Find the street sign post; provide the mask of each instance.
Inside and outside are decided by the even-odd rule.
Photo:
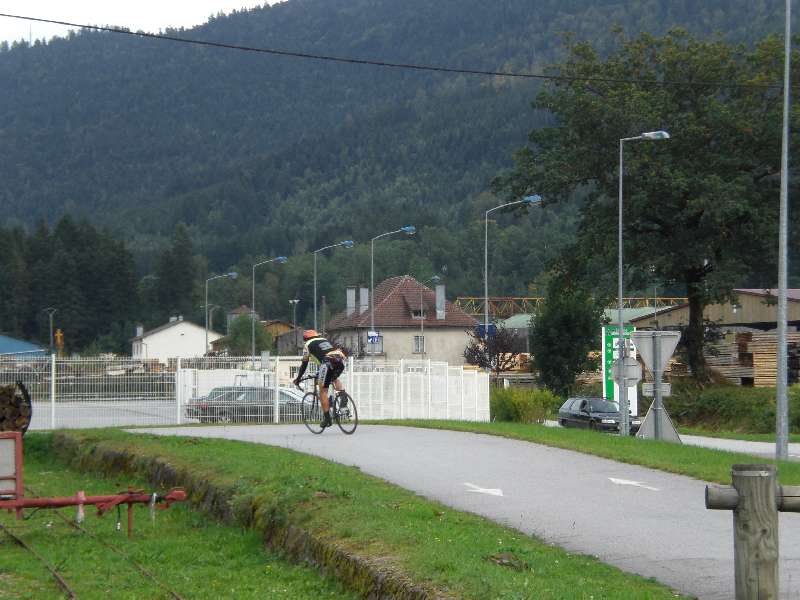
[[[680,339],[680,333],[673,331],[636,331],[631,336],[645,365],[652,371],[654,380],[652,384],[643,384],[643,395],[654,395],[654,400],[640,427],[637,437],[671,441],[681,443],[680,438],[663,406],[662,397],[670,394],[669,384],[662,383],[662,375]]]
[[[655,393],[655,384],[652,382],[646,382],[642,384],[642,396],[653,397]],[[671,395],[671,384],[663,382],[660,384],[660,388],[662,397],[667,397]]]

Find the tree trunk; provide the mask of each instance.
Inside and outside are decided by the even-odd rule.
[[[700,382],[708,382],[708,375],[703,351],[704,345],[704,310],[706,303],[703,285],[703,276],[696,271],[689,271],[686,276],[687,292],[689,307],[689,324],[685,332],[685,339],[689,364],[693,377]]]

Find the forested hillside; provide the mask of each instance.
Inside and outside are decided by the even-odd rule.
[[[451,293],[477,293],[481,289],[480,220],[484,210],[498,201],[487,192],[491,179],[512,163],[512,153],[524,144],[530,130],[550,122],[551,116],[530,109],[540,83],[532,80],[422,72],[274,56],[87,31],[48,43],[0,47],[0,203],[2,224],[32,228],[40,218],[53,223],[64,214],[87,219],[128,243],[141,277],[156,270],[178,223],[185,223],[196,252],[207,258],[208,271],[247,266],[253,257],[277,253],[295,255],[350,236],[361,243],[378,233],[412,222],[421,230],[417,240],[385,243],[396,252],[378,261],[378,277],[406,271],[425,277],[446,264]],[[602,48],[613,45],[612,27],[661,33],[677,25],[698,34],[748,42],[782,29],[782,5],[764,0],[492,0],[291,0],[277,5],[212,18],[206,25],[172,35],[235,44],[359,58],[483,69],[539,72],[561,56],[561,37],[567,31]],[[493,293],[524,293],[550,258],[573,233],[579,199],[572,206],[518,220],[500,216],[503,227],[493,233]],[[367,281],[369,257],[359,250],[331,270],[321,289],[339,304],[342,285]],[[287,295],[307,294],[307,258],[299,266],[282,270],[265,303],[285,316]]]

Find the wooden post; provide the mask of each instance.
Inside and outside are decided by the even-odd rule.
[[[734,512],[734,553],[736,580],[736,600],[752,599],[765,600],[778,598],[778,516],[776,498],[776,467],[772,465],[734,465],[732,469],[733,486],[738,492],[739,502]]]
[[[799,489],[794,486],[778,486],[775,465],[743,465],[732,466],[733,487],[712,485],[706,487],[706,507],[712,509],[733,510],[734,532],[735,600],[777,600],[779,596],[779,576],[778,511],[793,512],[800,510],[800,504],[796,501]]]

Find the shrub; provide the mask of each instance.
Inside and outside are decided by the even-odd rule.
[[[549,416],[554,415],[561,403],[561,399],[548,390],[544,389],[510,388],[506,389],[492,389],[490,401],[491,420],[496,421],[509,421],[525,423],[541,423]]]
[[[713,385],[704,387],[690,384],[673,385],[673,396],[665,398],[665,405],[671,416],[683,425],[698,426],[709,429],[720,429],[751,433],[773,433],[776,427],[776,390],[772,388],[754,388],[731,385]],[[789,427],[794,432],[800,432],[800,385],[794,385],[789,388]]]

